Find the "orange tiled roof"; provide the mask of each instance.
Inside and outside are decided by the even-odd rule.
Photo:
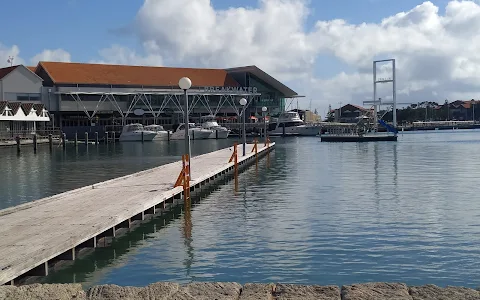
[[[36,66],[26,66],[29,70],[35,73],[36,69]]]
[[[40,62],[39,66],[45,70],[54,83],[59,84],[128,85],[158,87],[178,87],[178,82],[181,77],[188,76],[192,81],[192,85],[196,87],[211,86],[240,86],[224,69],[203,69],[183,68],[161,67],[115,65],[77,63],[51,62]]]

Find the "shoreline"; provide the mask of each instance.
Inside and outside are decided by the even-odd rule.
[[[337,286],[332,285],[328,286],[272,283],[266,284],[247,283],[243,285],[233,282],[195,282],[187,284],[179,284],[171,282],[157,282],[144,287],[136,287],[112,285],[96,285],[84,291],[81,284],[37,284],[18,286],[0,286],[0,300],[7,299],[11,300],[30,299],[51,299],[62,300],[71,299],[80,300],[135,299],[183,299],[250,300],[304,299],[341,300],[380,300],[387,299],[404,300],[463,299],[467,300],[480,299],[480,291],[462,287],[439,287],[434,285],[414,286],[408,286],[403,283],[395,283],[377,282]]]

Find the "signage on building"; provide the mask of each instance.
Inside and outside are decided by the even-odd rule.
[[[214,87],[206,86],[208,87],[203,87],[203,91],[206,92],[212,92],[223,93],[234,92],[253,93],[257,93],[257,90],[259,90],[255,87]]]

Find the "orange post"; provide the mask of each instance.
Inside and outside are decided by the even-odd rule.
[[[239,144],[235,143],[234,144],[234,149],[232,154],[229,160],[229,163],[233,161],[234,161],[234,175],[236,179],[238,175],[238,163],[237,146]]]
[[[258,146],[257,139],[254,139],[254,147],[253,147],[251,152],[254,152],[255,150],[256,163],[258,166]]]
[[[190,199],[190,183],[189,185],[190,177],[190,167],[188,163],[188,155],[182,155],[182,169],[178,177],[174,186],[174,187],[183,186],[185,200]]]

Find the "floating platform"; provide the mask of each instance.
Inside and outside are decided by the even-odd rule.
[[[178,203],[183,193],[183,187],[174,187],[175,181],[182,169],[182,162],[178,161],[151,169],[88,186],[10,208],[0,210],[0,284],[13,284],[27,276],[46,276],[53,265],[58,261],[73,260],[82,248],[96,248],[98,243],[106,237],[113,238],[120,232],[130,229],[134,221],[142,221],[164,211],[176,202]],[[193,191],[234,171],[234,162],[228,163],[235,147],[230,147],[191,158],[191,173],[190,190]],[[242,157],[242,143],[237,147],[239,168],[242,168],[256,161],[253,144],[246,144],[246,155]],[[259,157],[266,155],[276,145],[259,143],[257,151]]]
[[[390,141],[397,141],[397,136],[395,135],[390,135],[381,134],[377,135],[366,135],[362,136],[356,135],[321,135],[321,142],[367,142]]]

